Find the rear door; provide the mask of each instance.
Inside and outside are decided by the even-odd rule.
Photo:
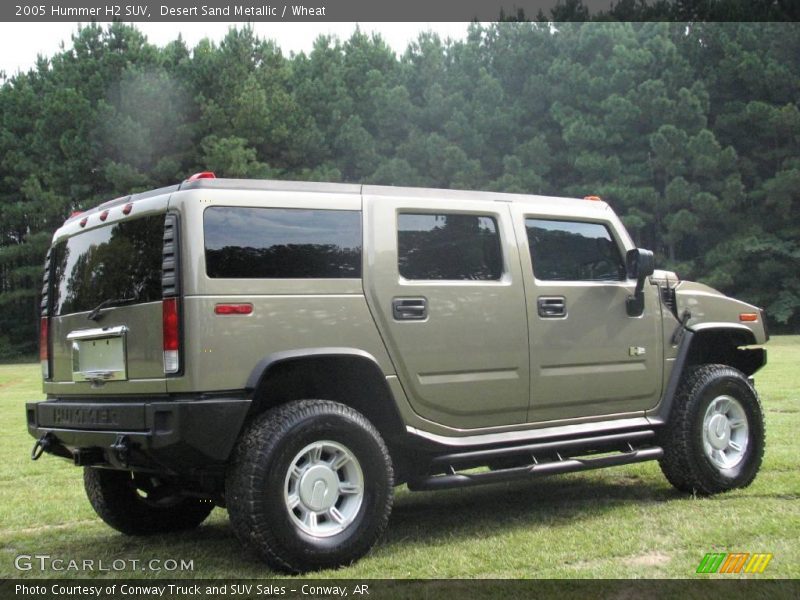
[[[89,214],[84,228],[74,222],[68,235],[57,240],[51,251],[48,303],[51,352],[50,378],[45,381],[45,392],[56,395],[109,395],[166,392],[163,358],[162,317],[162,269],[165,227],[166,196],[134,203],[125,215],[122,206],[111,208],[103,221],[97,211]]]
[[[567,217],[537,214],[524,204],[513,205],[518,236],[529,249],[521,255],[528,291],[528,316],[530,324],[531,402],[528,421],[535,422],[637,412],[653,407],[660,397],[662,381],[661,365],[662,357],[660,305],[656,287],[645,283],[645,313],[634,317],[627,315],[626,298],[634,292],[635,281],[627,279],[624,262],[625,245],[615,234],[617,229],[610,220],[599,218]]]
[[[426,419],[449,427],[465,429],[524,422],[528,404],[529,382],[528,345],[525,300],[514,233],[507,204],[498,202],[462,201],[439,201],[429,198],[364,196],[366,262],[364,282],[370,307],[378,323],[401,382],[415,412]]]

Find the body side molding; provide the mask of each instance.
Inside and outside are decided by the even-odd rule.
[[[646,417],[627,418],[542,428],[454,437],[429,433],[410,426],[406,428],[408,433],[445,446],[460,447],[478,446],[513,443],[589,434],[599,434],[629,430],[647,429],[653,425]]]

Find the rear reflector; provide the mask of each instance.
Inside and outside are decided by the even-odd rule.
[[[755,313],[741,313],[739,316],[739,320],[743,322],[754,322],[758,320],[758,315]]]
[[[201,172],[193,174],[186,180],[190,182],[196,181],[200,179],[215,179],[216,177],[213,172]]]
[[[220,315],[247,315],[253,313],[253,305],[248,303],[242,304],[216,304],[214,310],[215,314]]]
[[[165,298],[162,303],[163,348],[164,360],[164,373],[176,373],[179,369],[179,347],[180,343],[179,334],[179,323],[176,298]]]
[[[43,379],[49,379],[49,318],[43,316],[40,320],[39,354]]]

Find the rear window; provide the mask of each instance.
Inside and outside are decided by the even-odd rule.
[[[503,264],[497,225],[494,217],[466,214],[427,214],[405,213],[398,215],[398,267],[401,276],[408,280],[496,280],[502,277]]]
[[[209,207],[204,213],[205,254],[207,275],[212,278],[361,278],[361,211],[233,207]]]
[[[116,223],[81,233],[57,244],[54,248],[53,270],[54,314],[60,315],[91,310],[103,301],[116,299],[139,303],[161,300],[161,277],[164,219],[162,214]]]

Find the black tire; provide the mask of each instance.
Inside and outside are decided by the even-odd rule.
[[[253,549],[274,569],[293,573],[340,567],[353,562],[368,552],[386,528],[393,500],[393,470],[388,451],[379,433],[363,415],[351,408],[335,402],[319,400],[303,400],[280,406],[256,417],[246,430],[236,448],[226,479],[226,502],[234,532],[243,543]],[[308,534],[292,517],[284,495],[291,486],[289,469],[307,447],[328,442],[338,444],[350,452],[362,474],[361,499],[357,509],[353,509],[350,522],[342,531],[325,536]],[[340,471],[331,470],[338,479]]]
[[[94,510],[106,524],[126,535],[148,535],[178,531],[195,528],[203,522],[215,507],[211,501],[177,495],[156,497],[153,493],[156,484],[150,478],[146,480],[129,472],[86,467],[84,471],[84,485],[87,496]],[[149,490],[151,494],[141,493],[143,489]]]
[[[762,409],[756,392],[742,372],[728,366],[711,364],[692,368],[685,374],[676,396],[669,423],[660,437],[665,456],[659,461],[663,473],[671,484],[680,491],[703,495],[709,495],[748,486],[756,477],[762,461],[765,444],[765,429]],[[704,449],[703,430],[706,413],[712,402],[725,395],[737,401],[746,416],[748,430],[747,445],[738,463],[728,469],[713,462]]]

